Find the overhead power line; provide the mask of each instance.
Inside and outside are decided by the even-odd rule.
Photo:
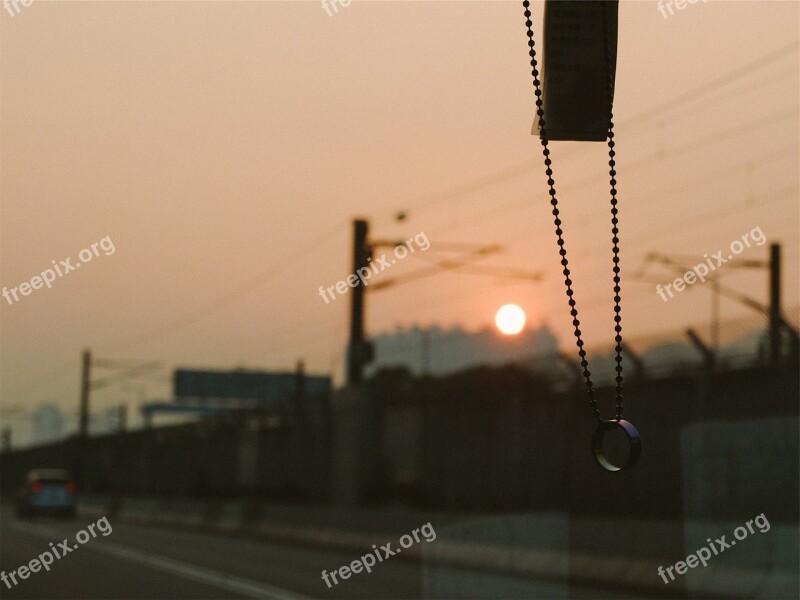
[[[795,40],[791,43],[774,50],[751,62],[736,68],[727,73],[684,92],[620,123],[619,128],[627,128],[658,117],[684,105],[725,87],[796,52],[800,46],[800,41]],[[406,207],[408,211],[429,207],[449,201],[463,202],[470,194],[523,174],[540,167],[541,161],[537,159],[531,159],[514,164],[494,173],[477,178],[469,182],[457,185],[447,190],[427,195],[417,202]],[[578,152],[578,147],[564,153],[561,158],[570,156]]]
[[[741,125],[695,140],[656,152],[623,165],[626,173],[634,172],[649,165],[662,163],[691,150],[696,150],[733,138],[748,135],[750,130],[797,117],[797,106],[791,109],[777,112],[754,121],[748,129],[742,128]],[[464,231],[463,224],[476,222],[482,224],[507,214],[530,209],[530,198],[526,193],[525,197],[515,198],[505,202],[495,203],[489,209],[458,218],[462,226],[449,229],[452,232]],[[595,183],[600,173],[584,176],[578,180],[562,186],[562,191],[572,191],[585,188]],[[778,153],[771,153],[766,157],[762,156],[756,161],[745,161],[741,164],[746,167],[764,162],[766,158],[780,157],[785,149],[781,149]],[[593,222],[602,211],[598,210],[588,214],[577,223],[582,224]],[[741,168],[736,171],[730,169],[723,171],[724,177],[733,172],[741,172]],[[711,179],[703,178],[701,183],[707,183]]]
[[[104,353],[123,351],[146,342],[156,341],[186,328],[203,319],[218,313],[242,298],[256,291],[265,285],[273,281],[275,275],[285,269],[293,266],[294,261],[307,254],[319,244],[340,230],[344,222],[340,221],[287,256],[280,259],[258,275],[241,284],[229,292],[216,298],[191,312],[144,333],[127,339],[115,345],[103,348]]]
[[[657,117],[698,99],[712,92],[725,87],[751,73],[759,70],[797,52],[800,47],[800,40],[795,40],[790,43],[780,47],[749,63],[741,66],[725,74],[706,82],[672,98],[648,110],[625,121],[626,126]]]

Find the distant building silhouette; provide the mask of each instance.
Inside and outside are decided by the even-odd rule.
[[[372,338],[375,348],[375,359],[366,370],[367,377],[385,369],[404,368],[414,375],[443,375],[481,365],[495,366],[512,363],[539,372],[545,371],[555,376],[570,375],[570,370],[564,370],[564,361],[558,357],[560,352],[565,359],[578,363],[574,341],[559,349],[558,340],[546,324],[538,329],[525,330],[516,336],[506,336],[490,328],[471,333],[457,326],[451,329],[414,327],[377,335]],[[683,332],[670,332],[664,339],[626,338],[634,350],[639,352],[643,367],[652,375],[664,375],[701,362],[700,353],[691,345]],[[719,348],[719,360],[730,366],[743,366],[758,360],[758,349],[765,336],[764,328],[750,328]],[[592,375],[597,382],[606,383],[613,381],[616,374],[613,346],[590,348],[589,352]],[[630,362],[626,362],[626,374],[631,375]]]
[[[372,340],[375,346],[375,360],[369,365],[368,375],[387,367],[405,367],[414,374],[442,375],[478,365],[498,365],[512,362],[532,368],[540,367],[546,368],[557,360],[558,344],[554,334],[545,326],[535,330],[525,330],[514,336],[506,336],[491,328],[471,333],[459,327],[446,330],[438,327],[400,329],[395,332],[377,335]]]
[[[63,436],[64,426],[64,417],[62,411],[56,406],[52,404],[45,404],[36,410],[32,416],[33,428],[31,436],[31,443],[36,445],[43,444],[60,440]]]

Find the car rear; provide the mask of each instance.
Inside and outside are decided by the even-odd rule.
[[[76,512],[76,486],[68,471],[58,469],[32,470],[26,479],[26,483],[21,495],[18,513],[22,516],[50,515],[68,517],[74,517]]]

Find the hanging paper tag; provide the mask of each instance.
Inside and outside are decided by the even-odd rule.
[[[607,140],[609,118],[609,79],[607,56],[610,60],[612,100],[616,66],[618,19],[618,0],[546,0],[544,12],[543,67],[543,107],[547,137],[551,140],[601,141]],[[532,133],[539,136],[538,116],[534,121]],[[606,10],[607,34],[604,30],[603,10]]]

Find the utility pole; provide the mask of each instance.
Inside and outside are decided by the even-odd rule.
[[[298,489],[307,489],[307,478],[312,464],[310,458],[313,452],[308,448],[313,443],[309,434],[306,400],[306,381],[304,360],[298,360],[296,365],[295,374],[294,401],[287,412],[292,429],[291,461],[293,485]]]
[[[303,359],[297,361],[295,375],[295,413],[299,427],[304,430],[306,426],[306,402],[305,379],[305,368]]]
[[[458,270],[465,273],[530,280],[541,280],[541,274],[514,270],[500,270],[495,267],[487,267],[483,270],[477,267],[470,267],[471,262],[501,250],[499,245],[483,246],[466,244],[473,249],[469,252],[454,259],[437,261],[435,266],[418,270],[408,274],[404,277],[385,279],[373,283],[370,288],[373,293],[399,283],[405,283],[433,275],[445,270]],[[359,385],[363,378],[363,367],[372,360],[374,352],[373,346],[365,336],[364,317],[366,288],[361,282],[350,290],[351,302],[350,337],[348,347],[346,381],[348,385]],[[369,269],[374,248],[403,246],[404,241],[377,240],[368,240],[368,221],[361,219],[353,221],[354,228],[353,245],[353,274],[358,274],[360,270]],[[430,368],[429,339],[423,337],[423,371],[426,375]],[[455,246],[463,248],[465,244],[449,244],[451,248]]]
[[[91,373],[91,353],[88,349],[83,351],[81,386],[80,407],[79,428],[79,436],[81,443],[88,438],[89,406],[90,381]]]
[[[296,385],[295,389],[298,401],[302,403],[304,399],[305,395],[305,369],[303,360],[298,360],[296,364],[295,376],[296,378]]]
[[[719,353],[720,335],[720,292],[719,275],[715,275],[710,280],[712,288],[712,300],[711,323],[710,329],[711,331],[711,349],[714,354]]]
[[[779,366],[781,355],[781,280],[780,276],[781,264],[781,248],[779,244],[774,243],[770,245],[770,260],[769,264],[770,274],[769,330],[770,356],[771,363],[775,366]]]
[[[740,259],[731,267],[746,268],[765,268],[769,270],[769,303],[765,304],[749,297],[719,282],[719,272],[708,278],[712,283],[713,300],[712,309],[711,346],[715,351],[719,343],[719,296],[724,295],[767,316],[769,321],[768,330],[769,352],[768,361],[776,367],[781,361],[782,337],[784,329],[791,338],[793,355],[800,353],[800,335],[796,329],[783,319],[781,312],[781,245],[773,242],[770,246],[770,261]],[[657,253],[650,253],[644,262],[656,261],[668,266],[681,275],[690,269],[677,258]]]
[[[351,298],[351,308],[350,337],[348,351],[347,385],[357,385],[362,381],[363,367],[371,358],[371,347],[365,338],[364,325],[364,311],[365,289],[364,285],[357,285],[350,290]],[[354,220],[353,252],[353,273],[357,273],[361,268],[369,268],[368,260],[371,256],[371,249],[367,243],[368,225],[367,220]]]
[[[87,348],[82,355],[82,363],[81,386],[79,417],[79,426],[76,453],[73,458],[74,464],[74,475],[80,489],[84,489],[85,482],[84,475],[84,469],[87,452],[88,443],[89,405],[89,396],[91,385],[91,351]]]

